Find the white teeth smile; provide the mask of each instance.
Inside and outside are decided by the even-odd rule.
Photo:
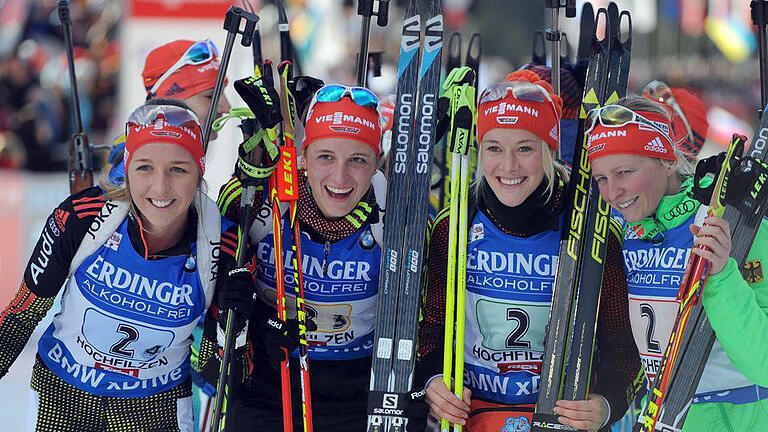
[[[507,185],[516,185],[522,183],[524,180],[524,178],[512,179],[503,178],[499,178],[499,180],[502,184]]]
[[[151,203],[155,206],[160,208],[164,208],[168,206],[172,203],[173,200],[160,200],[150,199]]]
[[[351,192],[353,188],[352,187],[343,189],[339,189],[329,186],[326,185],[326,188],[331,192],[337,194],[345,194]]]
[[[620,209],[622,209],[627,208],[627,207],[635,202],[637,198],[632,198],[634,199],[620,203],[616,203],[616,206]]]

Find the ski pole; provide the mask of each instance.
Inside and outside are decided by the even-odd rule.
[[[575,0],[565,0],[565,4],[562,4],[562,0],[546,0],[545,7],[551,9],[551,18],[550,16],[551,27],[546,31],[546,39],[552,43],[551,58],[551,76],[552,86],[555,94],[559,96],[560,90],[560,47],[561,33],[559,29],[559,11],[563,6],[566,10],[566,17],[571,18],[576,16]]]
[[[260,76],[264,73],[261,70],[263,67],[263,59],[261,43],[260,29],[258,23],[254,27],[251,46],[254,69],[258,68],[259,71],[254,74]],[[245,10],[250,13],[255,14],[255,10],[250,0],[243,0],[243,5]]]
[[[768,3],[764,0],[752,0],[750,4],[752,23],[757,26],[758,30],[759,58],[759,65],[761,88],[761,106],[765,106],[768,102],[768,80],[766,76],[768,73],[768,32],[766,28],[768,24]],[[762,110],[758,110],[759,117],[762,117]]]
[[[388,12],[390,0],[378,0],[378,8],[374,13],[374,6],[375,0],[359,0],[357,13],[362,16],[361,37],[360,50],[357,61],[357,86],[367,86],[368,65],[369,59],[368,53],[369,49],[370,25],[371,19],[373,15],[377,15],[377,24],[381,27],[386,27],[388,20]]]
[[[301,239],[301,232],[298,217],[298,184],[297,154],[295,144],[295,132],[294,127],[295,111],[292,77],[292,65],[290,61],[284,61],[278,67],[281,83],[281,109],[283,117],[283,131],[286,138],[284,145],[281,149],[281,161],[278,173],[278,179],[285,182],[287,187],[280,189],[294,192],[290,194],[287,193],[280,199],[289,203],[290,226],[292,233],[293,269],[295,301],[299,333],[299,351],[301,395],[304,432],[309,432],[313,431],[312,420],[311,395],[308,363],[308,348],[304,286],[302,270]]]
[[[69,146],[69,178],[70,192],[75,193],[92,186],[93,182],[91,151],[88,139],[83,127],[80,106],[80,100],[75,71],[72,35],[72,24],[68,0],[58,0],[58,13],[62,26],[62,31],[64,39],[69,71],[71,92],[72,111],[75,125],[75,132],[72,136]]]
[[[450,123],[447,142],[452,155],[450,200],[449,207],[449,229],[446,283],[446,316],[444,340],[443,381],[449,391],[453,383],[454,395],[463,400],[464,336],[466,271],[468,188],[469,150],[474,140],[473,136],[475,95],[475,80],[474,71],[468,66],[451,71],[444,86],[446,94],[450,99]],[[441,431],[447,431],[450,425],[447,419],[441,419]],[[454,425],[454,431],[461,431],[461,425]],[[455,357],[454,354],[454,330],[455,332]]]
[[[282,0],[275,0],[275,3],[278,9],[278,26],[280,38],[281,61],[291,61],[299,75],[302,75],[302,70],[299,58],[290,36],[290,28],[285,7]]]
[[[214,119],[223,90],[224,83],[236,35],[241,33],[241,44],[246,47],[250,46],[253,40],[254,31],[259,20],[257,15],[246,11],[239,7],[231,6],[226,13],[223,28],[228,32],[224,50],[220,59],[220,65],[211,101],[203,130],[203,137],[204,150],[207,150]],[[245,24],[241,30],[241,23],[245,20]]]

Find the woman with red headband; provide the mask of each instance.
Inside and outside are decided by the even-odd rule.
[[[764,339],[768,331],[768,282],[763,280],[762,270],[742,276],[734,259],[729,257],[731,247],[730,228],[724,218],[708,217],[700,224],[694,221],[701,202],[692,196],[693,185],[692,166],[685,153],[669,135],[672,128],[668,109],[658,103],[642,97],[630,97],[591,113],[588,126],[594,125],[590,132],[589,159],[602,196],[625,217],[623,253],[628,282],[630,320],[649,383],[654,379],[670,336],[678,307],[676,299],[687,261],[687,254],[694,244],[706,247],[693,249],[693,253],[710,261],[711,269],[703,294],[702,303],[717,337],[684,425],[684,431],[736,431],[763,430],[768,427],[768,365]],[[768,259],[768,227],[763,222],[747,259],[756,266]]]
[[[304,282],[313,427],[317,431],[359,432],[366,429],[367,413],[367,396],[370,376],[378,285],[386,182],[379,169],[381,153],[381,121],[378,99],[369,89],[332,84],[319,88],[309,104],[302,147],[299,180],[298,218],[301,230],[302,269]],[[240,392],[231,401],[227,424],[234,431],[283,431],[280,365],[285,347],[290,354],[294,430],[302,430],[301,393],[298,372],[297,332],[291,252],[281,251],[284,255],[286,298],[289,319],[285,323],[276,316],[275,250],[271,222],[271,208],[266,205],[260,210],[249,232],[254,254],[253,264],[258,296],[258,313],[248,324],[248,349],[241,358],[247,372]],[[219,198],[227,215],[237,219],[240,188],[237,179],[223,187]],[[291,244],[289,216],[287,211],[283,215],[283,248]],[[202,346],[201,357],[212,356],[215,348]],[[218,372],[218,363],[205,360],[211,372]]]
[[[200,125],[195,114],[181,101],[157,99],[134,110],[126,124],[125,181],[121,186],[92,187],[69,197],[52,212],[33,251],[17,295],[0,316],[0,376],[4,376],[61,291],[61,307],[40,339],[32,376],[29,431],[193,431],[190,367],[191,333],[199,318],[214,301],[214,295],[225,280],[228,292],[251,292],[254,286],[246,269],[233,269],[238,227],[220,216],[216,206],[201,190],[201,180],[205,167]],[[224,296],[223,307],[234,308],[247,315],[250,305],[228,302]]]
[[[419,337],[420,362],[417,367],[417,383],[426,384],[426,398],[433,417],[464,425],[471,431],[501,430],[512,420],[521,431],[529,427],[537,396],[539,379],[562,230],[567,173],[554,162],[560,134],[561,99],[553,93],[551,86],[532,71],[518,71],[508,76],[507,81],[490,86],[480,96],[477,123],[479,150],[478,171],[470,214],[471,227],[467,256],[467,291],[465,333],[465,388],[463,401],[444,385],[441,377],[445,315],[448,215],[445,210],[437,216],[432,234],[428,260],[429,278]],[[632,384],[640,369],[637,351],[630,341],[630,325],[627,318],[626,281],[621,263],[619,238],[613,227],[608,243],[598,322],[597,345],[600,352],[595,382],[587,401],[558,401],[555,410],[561,423],[581,429],[598,430],[623,416],[634,393]],[[517,321],[509,319],[509,311],[514,311]]]
[[[142,79],[148,101],[157,98],[170,98],[183,101],[197,116],[201,125],[205,125],[214,90],[216,80],[220,66],[217,47],[208,39],[199,41],[187,40],[175,40],[153,49],[147,56],[142,74]],[[124,169],[121,158],[124,146],[124,134],[115,139],[109,160],[113,166],[109,173],[111,181],[116,184],[122,182]],[[230,110],[230,104],[223,92],[215,112],[218,117]],[[216,139],[218,133],[211,129],[210,140]]]

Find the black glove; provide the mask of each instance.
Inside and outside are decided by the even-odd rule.
[[[274,87],[265,84],[261,78],[249,77],[235,81],[234,88],[253,113],[259,124],[263,128],[267,129],[272,128],[282,121],[279,97],[277,92]]]
[[[225,282],[220,291],[218,297],[218,303],[220,308],[223,312],[230,309],[236,312],[235,332],[239,332],[243,328],[246,320],[254,315],[256,310],[255,291],[254,283],[250,272],[247,268],[241,267],[230,270],[227,274]],[[226,313],[221,313],[219,319],[222,326],[226,325]]]
[[[294,77],[294,87],[293,92],[296,110],[298,116],[302,123],[306,123],[306,112],[315,93],[324,86],[324,82],[322,80],[309,76],[302,76],[304,75]]]
[[[752,157],[743,157],[734,163],[729,178],[726,193],[726,202],[746,214],[758,212],[761,213],[766,204],[768,197],[768,163]]]
[[[286,358],[283,349],[284,347],[289,354],[299,347],[299,330],[298,321],[294,319],[290,319],[286,322],[278,318],[276,310],[260,302],[258,303],[262,313],[265,318],[260,327],[259,331],[266,350],[269,364],[275,371],[279,371],[281,362]],[[307,321],[307,331],[315,331],[317,327],[312,321]]]
[[[408,419],[408,423],[406,426],[406,432],[420,432],[425,431],[429,412],[429,407],[426,402],[425,397],[425,389],[417,392],[413,391],[409,393],[409,398],[408,405],[406,409],[406,415]]]

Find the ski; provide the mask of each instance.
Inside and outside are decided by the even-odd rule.
[[[429,203],[429,186],[434,145],[441,62],[443,22],[441,0],[429,2],[426,16],[421,67],[418,54],[420,27],[420,16],[417,11],[418,2],[410,0],[406,11],[398,72],[398,85],[394,124],[394,133],[387,202],[391,203],[385,218],[382,259],[377,309],[377,319],[369,398],[368,431],[403,432],[407,422],[404,403],[412,383],[414,366],[422,268]]]
[[[591,189],[588,202],[586,228],[587,236],[578,273],[578,279],[573,308],[573,320],[571,334],[571,340],[568,345],[568,363],[563,391],[563,398],[571,400],[583,400],[587,398],[591,374],[598,312],[609,226],[612,222],[610,205],[600,195],[596,181],[591,180]],[[608,6],[610,54],[603,100],[601,106],[614,103],[626,95],[631,51],[631,18],[628,12],[624,10],[620,15],[615,2]],[[627,20],[629,32],[626,40],[621,40],[621,23],[624,16]],[[616,226],[615,233],[620,233],[620,227]],[[589,144],[585,138],[583,145]],[[581,157],[587,156],[583,152]],[[580,164],[587,162],[580,160]]]
[[[715,340],[715,335],[708,321],[703,305],[699,303],[691,305],[686,324],[680,336],[677,359],[667,359],[666,354],[659,370],[640,418],[643,423],[638,423],[633,430],[648,432],[656,430],[673,432],[682,430],[686,416]],[[727,205],[723,217],[731,226],[732,247],[730,254],[742,269],[768,204],[766,197],[761,196],[759,200],[753,200],[760,194],[756,193],[751,202],[746,202],[741,211]],[[746,154],[753,157],[763,160],[768,156],[768,116],[764,116]],[[750,209],[750,213],[742,213],[745,209]],[[676,318],[675,329],[678,327]]]
[[[368,428],[368,432],[381,432],[385,431],[384,414],[397,405],[397,395],[384,395],[390,389],[393,346],[400,268],[406,214],[404,205],[390,205],[385,216],[386,222],[383,237],[382,257],[377,304],[377,315],[370,385]],[[405,13],[399,57],[398,80],[393,127],[393,131],[387,203],[404,203],[407,198],[409,180],[408,169],[408,162],[413,144],[413,126],[416,108],[415,104],[418,87],[418,74],[420,51],[421,18],[416,0],[410,0]],[[384,405],[385,397],[388,403]]]
[[[618,15],[601,8],[597,13],[595,21],[602,15],[606,22],[606,35],[602,40],[593,34],[590,49],[589,62],[580,113],[579,132],[582,144],[575,149],[572,172],[567,194],[564,226],[569,228],[563,230],[547,335],[545,343],[536,410],[533,417],[533,431],[575,430],[558,422],[553,410],[556,401],[563,398],[574,400],[586,398],[590,375],[597,313],[610,217],[610,208],[600,196],[596,184],[591,178],[591,168],[587,158],[588,134],[584,133],[584,122],[590,110],[616,100],[626,93],[626,83],[631,37],[621,43]],[[618,10],[613,2],[609,7]]]

